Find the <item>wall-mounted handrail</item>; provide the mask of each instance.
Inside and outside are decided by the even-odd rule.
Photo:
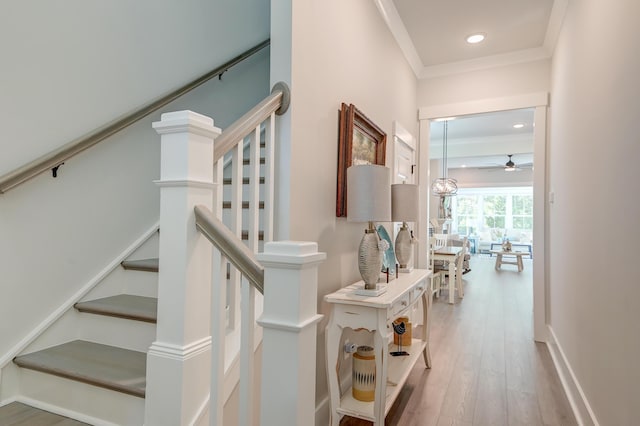
[[[232,59],[224,64],[171,92],[86,134],[0,177],[0,195],[40,174],[54,168],[70,158],[111,136],[165,106],[176,99],[201,85],[214,77],[221,75],[230,68],[270,45],[270,38]]]
[[[194,208],[197,228],[229,261],[232,265],[238,269],[259,292],[264,293],[264,269],[261,264],[257,261],[255,254],[247,247],[243,243],[223,222],[216,218],[210,210],[204,206],[199,205]]]

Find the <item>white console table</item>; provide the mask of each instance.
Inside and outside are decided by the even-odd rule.
[[[386,415],[398,395],[410,372],[422,353],[427,369],[431,366],[429,347],[430,312],[431,300],[428,282],[431,272],[427,270],[415,269],[408,273],[401,273],[398,278],[387,284],[387,291],[382,295],[374,297],[356,295],[355,290],[364,287],[361,281],[325,296],[325,301],[332,305],[332,311],[325,335],[328,383],[330,396],[331,426],[338,426],[341,418],[345,415],[368,420],[379,426],[384,425]],[[345,327],[355,330],[364,329],[374,333],[376,372],[375,400],[371,402],[361,402],[352,397],[351,387],[340,396],[339,369],[339,361],[343,356],[344,348],[340,347],[342,332]],[[421,336],[413,336],[412,345],[402,347],[411,355],[394,357],[389,355],[389,351],[396,351],[396,346],[388,341],[392,330],[390,323],[398,317],[408,315],[412,306],[422,299],[423,313],[423,324]]]

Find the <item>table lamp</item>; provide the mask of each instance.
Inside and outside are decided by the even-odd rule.
[[[361,276],[365,284],[363,291],[357,294],[376,296],[386,292],[386,287],[377,285],[380,275],[382,264],[382,255],[384,251],[383,243],[376,230],[374,221],[391,221],[391,201],[390,168],[378,165],[358,165],[347,168],[347,220],[351,222],[368,222],[368,226],[360,243],[358,255],[358,265]]]
[[[418,186],[414,184],[395,184],[391,186],[392,212],[392,220],[395,222],[402,222],[402,225],[396,237],[395,244],[395,252],[401,272],[409,272],[414,268],[410,264],[412,255],[414,238],[409,230],[407,222],[416,222],[418,218],[419,195]]]

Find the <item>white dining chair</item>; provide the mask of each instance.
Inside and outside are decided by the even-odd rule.
[[[429,268],[432,272],[430,285],[431,291],[431,298],[434,294],[439,297],[443,279],[444,279],[444,271],[440,269],[436,268],[434,256],[434,252],[438,249],[446,245],[446,240],[444,240],[445,244],[443,244],[443,239],[438,239],[435,235],[430,238]]]
[[[442,275],[441,281],[441,285],[444,286],[444,279],[455,279],[454,287],[459,297],[464,297],[464,292],[462,280],[462,276],[464,272],[464,262],[465,256],[468,252],[467,237],[464,237],[461,245],[462,249],[456,260],[454,276],[449,278],[449,270],[447,265],[435,265],[435,270],[442,269],[441,273]],[[449,288],[446,285],[445,288]]]

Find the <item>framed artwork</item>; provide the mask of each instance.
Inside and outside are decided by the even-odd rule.
[[[386,145],[386,133],[384,132],[352,104],[348,105],[342,102],[339,120],[338,164],[337,183],[336,217],[347,217],[346,197],[348,184],[346,174],[347,168],[353,165],[370,164],[385,165]]]

